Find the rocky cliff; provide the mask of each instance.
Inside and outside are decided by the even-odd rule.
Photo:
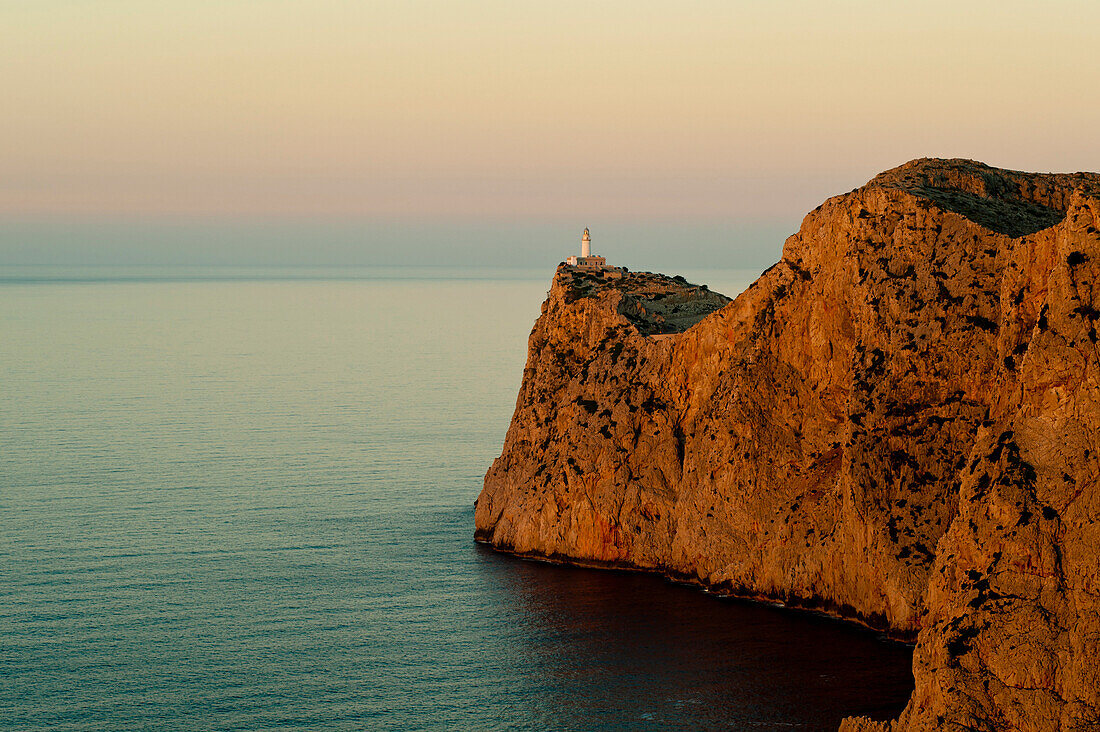
[[[502,454],[488,471],[476,511],[476,536],[504,550],[583,564],[643,568],[687,578],[717,590],[827,610],[916,640],[914,694],[899,721],[846,720],[847,729],[1085,730],[1100,725],[1100,451],[1100,371],[1097,331],[1100,309],[1100,174],[1020,174],[962,160],[917,160],[880,175],[865,186],[822,203],[785,243],[782,259],[732,302],[701,287],[657,275],[591,276],[561,266],[530,338],[523,382]]]

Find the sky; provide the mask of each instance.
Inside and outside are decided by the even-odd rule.
[[[917,157],[969,157],[1002,167],[1049,171],[1100,170],[1100,57],[1096,44],[1100,2],[1078,1],[771,2],[626,0],[530,2],[507,0],[3,0],[0,11],[0,264],[90,227],[134,233],[171,225],[256,224],[286,221],[339,225],[362,233],[363,259],[387,248],[385,232],[401,225],[466,231],[465,252],[489,257],[496,244],[480,250],[474,232],[494,225],[499,238],[537,231],[537,242],[588,225],[625,246],[653,225],[663,240],[679,229],[705,251],[729,238],[767,237],[774,252],[804,214],[830,195],[851,190],[881,171]]]

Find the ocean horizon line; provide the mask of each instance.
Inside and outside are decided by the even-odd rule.
[[[209,264],[190,265],[170,264],[142,265],[82,264],[0,265],[0,285],[96,283],[220,282],[277,281],[379,281],[396,280],[445,281],[492,280],[515,281],[548,281],[557,267],[556,263],[542,267],[531,266],[423,264],[413,265],[231,265]],[[735,279],[755,278],[761,270],[755,267],[685,267],[667,273],[698,277],[709,275]]]

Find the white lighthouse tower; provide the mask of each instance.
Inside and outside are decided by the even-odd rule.
[[[566,264],[585,270],[600,270],[607,269],[606,264],[606,258],[599,256],[593,256],[591,253],[591,236],[588,228],[585,228],[581,241],[581,252],[580,256],[571,256],[567,258]]]

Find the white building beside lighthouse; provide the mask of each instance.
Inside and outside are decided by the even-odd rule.
[[[582,269],[595,270],[605,269],[607,266],[605,257],[591,255],[591,238],[588,228],[585,228],[581,243],[581,256],[571,256],[567,258],[566,264]]]

